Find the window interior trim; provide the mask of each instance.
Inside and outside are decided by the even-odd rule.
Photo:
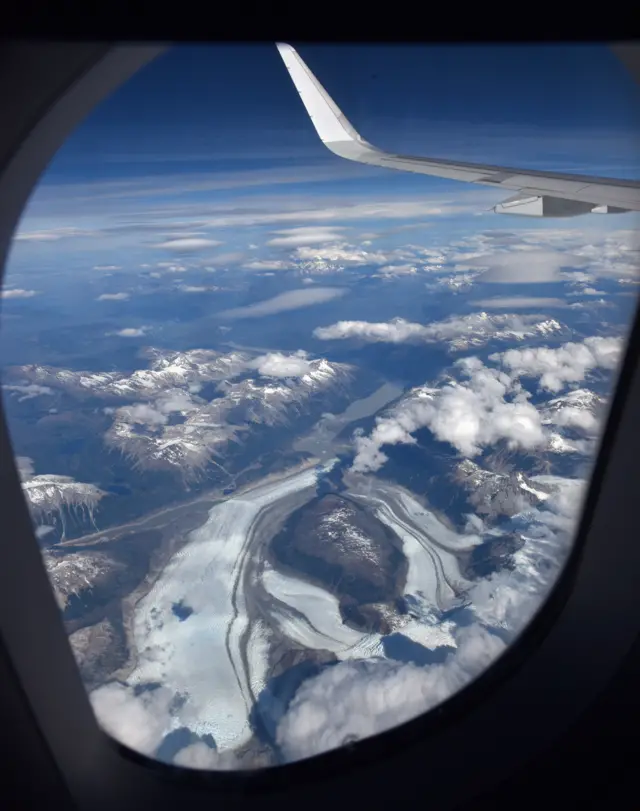
[[[421,781],[437,807],[444,808],[487,789],[561,735],[612,678],[640,630],[640,604],[637,598],[640,564],[640,516],[635,485],[640,454],[640,432],[635,430],[640,409],[640,319],[636,316],[580,527],[570,591],[543,639],[534,630],[544,626],[547,605],[501,661],[505,674],[480,704],[475,683],[442,707],[466,700],[465,711],[427,735],[420,735],[422,718],[353,747],[313,758],[309,762],[278,767],[261,776],[198,774],[176,768],[149,765],[145,758],[127,755],[98,728],[73,657],[33,531],[14,461],[3,412],[0,427],[0,484],[5,502],[6,563],[0,567],[0,637],[55,760],[79,808],[138,808],[142,804],[195,801],[216,788],[237,798],[267,785],[285,807],[297,807],[306,800],[310,780],[316,801],[331,803],[337,791],[349,790],[350,767],[370,761],[360,753],[385,751],[385,761],[376,762],[361,797],[377,808],[377,797],[385,797],[384,780],[389,773],[417,792]],[[12,140],[0,135],[0,258],[3,268],[14,228],[37,179],[71,130],[111,91],[164,50],[165,46],[65,45],[66,58],[55,46],[33,45],[30,57],[31,74],[15,75],[16,89],[0,80],[0,98],[7,120],[20,121]],[[45,99],[31,91],[46,83],[56,59],[57,78]],[[516,670],[508,667],[518,648],[528,655]],[[477,683],[494,681],[496,670],[492,667]],[[17,50],[10,53],[4,69],[14,57],[20,65]],[[465,765],[465,781],[459,779],[460,762]],[[564,574],[555,588],[567,587]]]

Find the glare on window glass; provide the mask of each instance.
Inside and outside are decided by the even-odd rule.
[[[298,50],[264,46],[177,46],[148,66],[93,112],[61,149],[29,202],[15,237],[2,298],[3,395],[24,492],[73,651],[99,722],[117,740],[159,760],[197,768],[250,769],[299,760],[390,729],[427,711],[470,683],[503,653],[542,605],[568,556],[636,302],[638,227],[638,92],[611,52],[601,46],[489,47],[304,46]],[[552,173],[619,178],[622,183],[592,187]],[[334,101],[302,77],[302,57]],[[483,165],[474,169],[438,165],[437,159]]]

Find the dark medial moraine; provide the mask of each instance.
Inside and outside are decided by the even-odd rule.
[[[395,534],[364,509],[344,496],[331,493],[317,498],[293,513],[281,531],[272,541],[271,552],[277,565],[294,569],[296,576],[304,575],[307,579],[330,591],[338,598],[343,621],[358,630],[388,633],[390,629],[384,616],[403,592],[407,573],[407,562],[402,551],[402,544]]]

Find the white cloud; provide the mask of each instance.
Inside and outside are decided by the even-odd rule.
[[[115,265],[97,265],[93,267],[93,270],[100,271],[110,271],[117,270],[121,269],[121,266]],[[148,265],[141,265],[141,267],[148,267]]]
[[[173,696],[170,691],[162,687],[147,691],[136,696],[131,688],[114,682],[98,688],[89,695],[97,720],[104,730],[120,742],[136,751],[152,756],[166,734],[169,718],[169,709]]]
[[[586,286],[568,294],[574,296],[584,295],[587,296],[601,296],[606,295],[605,291],[599,290],[595,288]]]
[[[229,318],[249,318],[260,317],[293,310],[326,302],[343,295],[347,292],[346,288],[326,287],[328,288],[317,287],[319,288],[295,290],[280,294],[272,298],[243,307],[231,309],[220,313],[220,317]]]
[[[492,315],[485,313],[477,313],[466,316],[453,316],[442,321],[425,325],[396,318],[387,322],[341,321],[326,327],[319,327],[314,330],[313,335],[322,340],[330,340],[354,338],[371,342],[400,343],[421,343],[450,342],[454,348],[466,348],[470,345],[483,345],[493,338],[501,339],[506,338],[517,340],[537,334],[541,335],[561,330],[561,326],[558,322],[535,315],[502,314]]]
[[[597,368],[612,370],[616,368],[620,359],[624,344],[619,337],[587,337],[582,344],[571,342],[557,348],[540,347],[521,349],[512,349],[505,352],[491,355],[489,359],[508,368],[512,376],[526,376],[539,378],[539,387],[555,392],[559,391],[568,383],[578,383],[584,380],[588,372]]]
[[[50,241],[55,241],[66,238],[77,237],[94,237],[100,235],[99,231],[70,227],[60,227],[47,230],[42,230],[27,232],[20,232],[13,238],[17,241],[43,242]]]
[[[531,620],[544,601],[567,559],[585,491],[585,481],[578,479],[564,479],[552,476],[532,477],[532,484],[550,494],[538,508],[529,507],[511,519],[523,545],[512,555],[512,565],[474,582],[468,592],[469,608],[478,621],[454,630],[455,648],[442,663],[423,667],[380,659],[345,661],[324,670],[319,676],[303,682],[277,728],[277,740],[287,760],[298,760],[340,747],[348,742],[375,735],[416,717],[441,703],[487,669]],[[482,520],[470,515],[467,530],[482,534],[485,530]]]
[[[152,427],[167,425],[169,414],[177,412],[184,414],[197,410],[200,406],[193,401],[191,394],[179,389],[169,389],[158,396],[153,405],[146,403],[137,403],[120,407],[114,410],[105,409],[105,413],[115,413],[117,420],[124,423],[146,425]]]
[[[38,291],[15,288],[13,289],[2,289],[0,292],[0,298],[7,299],[30,298],[38,294]]]
[[[543,308],[565,308],[568,306],[566,302],[559,298],[545,297],[531,297],[523,296],[521,297],[496,297],[470,302],[475,306],[487,309],[513,309],[520,308],[524,309]]]
[[[363,202],[344,205],[319,205],[315,208],[293,208],[289,210],[276,210],[272,203],[264,213],[259,212],[222,214],[208,219],[202,224],[208,227],[224,227],[262,225],[281,223],[298,223],[362,221],[377,220],[408,220],[434,216],[444,216],[474,209],[474,204],[464,205],[452,204],[451,201],[426,201],[422,198],[418,200],[396,201],[385,200],[370,202]]]
[[[155,247],[171,251],[188,253],[191,252],[196,252],[205,248],[209,248],[218,246],[222,244],[220,241],[202,238],[178,238],[169,240],[155,245]]]
[[[319,243],[334,242],[342,237],[339,232],[344,228],[336,226],[319,227],[309,226],[303,226],[294,228],[278,230],[274,233],[281,235],[268,240],[267,244],[273,246],[289,247],[313,245]]]
[[[523,251],[502,253],[487,257],[481,257],[471,261],[475,264],[488,267],[487,271],[480,277],[480,281],[493,283],[525,284],[561,281],[560,270],[563,268],[581,266],[585,263],[578,257],[564,252],[547,250],[543,251]]]
[[[280,260],[255,260],[250,262],[244,263],[243,267],[248,269],[261,271],[260,270],[270,271],[275,270],[286,270],[292,268],[293,266],[291,262]]]
[[[15,460],[19,476],[21,480],[26,480],[32,477],[35,469],[33,461],[30,457],[22,456],[17,456]]]
[[[463,455],[472,457],[499,440],[506,440],[509,447],[530,449],[547,443],[539,413],[528,400],[529,394],[503,372],[487,367],[477,358],[464,358],[454,365],[466,379],[461,383],[454,380],[438,388],[419,387],[398,403],[387,416],[378,417],[371,435],[355,437],[356,454],[352,470],[363,472],[378,470],[389,458],[382,452],[383,445],[416,444],[413,434],[421,428],[428,428],[438,440],[450,443]]]
[[[374,252],[366,251],[359,247],[345,243],[315,248],[311,247],[300,247],[294,252],[293,257],[297,261],[314,265],[329,263],[339,265],[386,265],[393,257],[393,253]]]
[[[231,751],[218,752],[203,742],[198,742],[181,749],[175,756],[173,762],[177,765],[197,769],[220,770],[235,770],[243,768],[235,754]]]
[[[306,352],[301,350],[289,356],[279,352],[272,352],[258,357],[251,363],[251,367],[257,369],[260,375],[265,376],[281,378],[290,377],[301,377],[308,373],[312,367]]]
[[[116,293],[105,293],[98,296],[97,300],[100,301],[107,300],[111,300],[115,301],[124,300],[128,299],[130,294],[126,292],[120,292]]]
[[[54,391],[48,387],[33,383],[27,384],[6,384],[2,387],[8,391],[14,391],[23,395],[23,396],[18,399],[19,402],[39,396],[46,395],[53,395]]]
[[[544,501],[543,508],[530,509],[519,518],[514,518],[525,542],[512,558],[513,568],[499,571],[476,583],[469,593],[472,609],[480,621],[487,625],[507,631],[510,639],[518,634],[531,619],[547,595],[567,557],[586,488],[586,481],[579,479],[563,479],[551,476],[537,476],[532,479],[534,488],[538,482],[552,489],[552,495]]]
[[[379,269],[378,274],[382,276],[392,277],[400,275],[414,275],[419,271],[415,264],[401,264],[399,265],[385,265]]]
[[[143,326],[138,328],[124,328],[116,332],[111,334],[122,337],[139,337],[147,333],[150,327]]]
[[[349,740],[364,738],[394,727],[425,712],[456,692],[487,668],[504,650],[505,642],[477,625],[457,631],[457,649],[441,664],[424,667],[378,659],[346,661],[329,668],[316,677],[308,680],[299,689],[277,729],[277,741],[288,760],[297,760],[339,747]]]
[[[121,407],[116,412],[119,420],[132,424],[138,424],[154,426],[166,424],[168,420],[167,416],[159,410],[148,404],[140,403]]]

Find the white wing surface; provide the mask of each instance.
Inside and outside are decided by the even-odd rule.
[[[640,181],[538,171],[395,154],[383,151],[363,139],[350,123],[293,47],[279,42],[277,47],[318,135],[327,148],[342,158],[367,164],[511,190],[518,193],[493,208],[497,212],[552,217],[577,215],[587,213],[620,213],[628,211],[640,211]]]

